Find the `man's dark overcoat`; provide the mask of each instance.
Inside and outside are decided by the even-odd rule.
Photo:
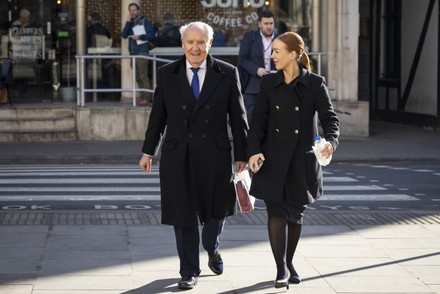
[[[326,87],[324,78],[301,68],[300,77],[293,83],[288,85],[284,81],[284,75],[282,71],[264,76],[262,80],[259,96],[253,112],[253,117],[248,136],[248,157],[258,153],[264,153],[265,160],[259,172],[253,175],[250,194],[258,198],[280,203],[285,192],[287,204],[301,206],[312,203],[322,195],[323,187],[322,169],[311,150],[314,143],[314,139],[318,132],[316,113],[323,131],[323,136],[336,149],[338,144],[339,128],[339,120],[334,110]]]
[[[186,60],[184,56],[178,60],[159,68],[158,73],[153,105],[142,151],[147,154],[153,154],[162,134],[166,130],[161,149],[160,164],[160,177],[162,220],[163,224],[185,227],[197,226],[198,222],[197,215],[203,224],[212,218],[220,219],[234,213],[235,205],[235,193],[231,178],[233,174],[231,145],[228,133],[228,118],[233,138],[234,161],[246,161],[246,146],[247,124],[243,101],[238,80],[238,73],[236,67],[208,55],[206,74],[198,102],[193,96],[186,73]]]

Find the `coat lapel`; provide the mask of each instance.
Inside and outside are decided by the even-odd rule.
[[[183,56],[180,60],[180,62],[176,63],[176,65],[173,72],[177,75],[176,76],[174,81],[176,82],[177,90],[179,92],[183,99],[192,104],[196,104],[197,101],[195,99],[192,92],[186,73],[186,58]],[[171,80],[171,84],[173,83]]]
[[[218,84],[221,80],[224,74],[220,67],[212,56],[208,54],[207,61],[206,76],[201,90],[198,103],[196,107],[196,110],[200,108],[212,95],[211,94],[217,87]]]

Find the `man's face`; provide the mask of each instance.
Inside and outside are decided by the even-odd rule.
[[[129,11],[130,17],[131,19],[135,19],[138,16],[139,12],[138,8],[134,5],[132,5],[129,7]]]
[[[184,50],[186,58],[191,65],[193,67],[197,68],[206,60],[208,52],[212,44],[213,40],[208,38],[208,34],[202,31],[196,27],[189,27],[182,38],[182,46]]]
[[[268,37],[272,36],[273,33],[275,28],[274,19],[271,17],[262,17],[261,21],[258,24],[259,27],[264,36]]]

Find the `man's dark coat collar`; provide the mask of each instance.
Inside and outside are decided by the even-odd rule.
[[[222,70],[220,65],[215,58],[214,58],[209,54],[207,55],[206,70],[206,74],[205,78],[200,94],[198,102],[194,97],[186,75],[186,58],[184,54],[175,64],[173,71],[173,73],[177,75],[175,81],[177,81],[177,86],[179,90],[188,102],[192,104],[196,104],[195,111],[199,109],[203,105],[207,102],[212,95],[211,94],[217,87],[217,85],[220,81],[224,74]]]

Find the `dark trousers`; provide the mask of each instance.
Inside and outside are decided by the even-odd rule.
[[[252,114],[257,98],[258,94],[244,94],[244,100],[248,122],[249,126],[252,118]]]
[[[199,227],[182,227],[174,226],[177,249],[180,261],[180,270],[179,272],[182,277],[191,276],[198,276],[200,272],[199,246],[200,240],[199,231]],[[224,224],[224,219],[212,219],[202,226],[202,247],[210,254],[214,254],[218,249],[220,240],[220,236],[223,230]]]

